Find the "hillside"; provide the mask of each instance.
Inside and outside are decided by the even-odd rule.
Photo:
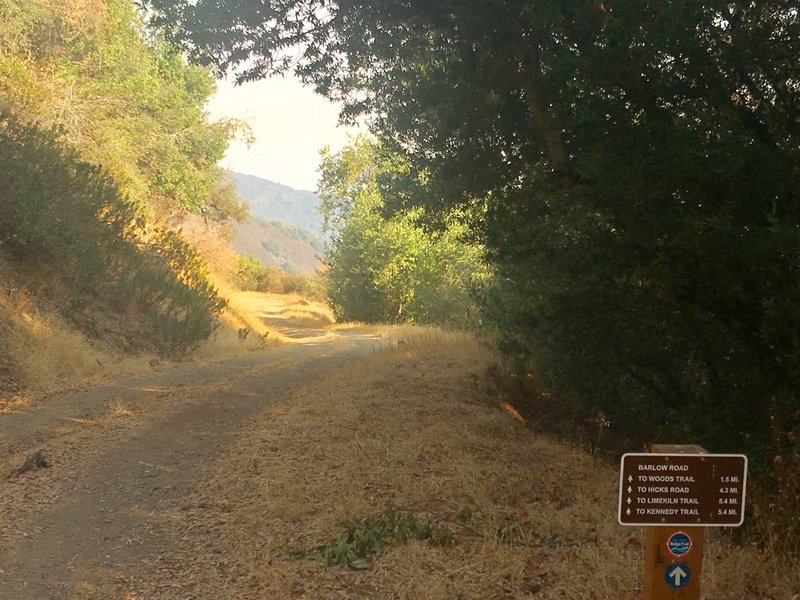
[[[323,243],[320,237],[310,231],[282,221],[270,221],[257,218],[250,218],[246,222],[235,225],[233,245],[240,254],[257,258],[267,267],[281,269],[287,272],[313,273],[319,264],[323,248]]]
[[[281,221],[312,232],[319,236],[322,236],[322,216],[318,213],[319,199],[314,192],[296,189],[255,176],[233,172],[229,172],[228,176],[233,182],[239,196],[247,201],[250,206],[252,216],[269,221]]]
[[[237,194],[250,205],[251,218],[245,222],[234,225],[234,248],[243,255],[255,257],[267,267],[281,269],[287,272],[313,273],[319,265],[323,250],[322,231],[322,218],[318,210],[319,198],[315,193],[296,189],[255,176],[229,171],[228,176],[234,184]]]
[[[203,257],[171,225],[176,215],[201,215],[217,227],[242,211],[223,183],[224,172],[218,166],[234,128],[225,121],[210,123],[204,107],[214,90],[214,79],[206,69],[186,63],[178,50],[149,30],[134,0],[0,2],[0,288],[0,405],[19,392],[68,385],[73,378],[107,374],[109,365],[130,356],[185,358],[202,346],[217,329],[225,302],[218,295]]]

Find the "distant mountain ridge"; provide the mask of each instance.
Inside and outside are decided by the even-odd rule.
[[[296,189],[252,175],[230,172],[229,176],[235,185],[238,194],[250,204],[252,216],[269,221],[282,221],[312,232],[321,237],[323,220],[319,210],[320,200],[316,193],[309,191]]]
[[[234,184],[238,195],[250,205],[251,218],[244,223],[234,225],[234,246],[240,254],[257,258],[267,267],[278,268],[288,272],[313,273],[319,265],[323,249],[322,228],[323,219],[318,210],[320,199],[314,192],[299,190],[255,176],[230,171],[228,175]]]

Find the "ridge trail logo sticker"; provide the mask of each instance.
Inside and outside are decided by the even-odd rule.
[[[671,554],[675,556],[684,556],[692,549],[692,540],[690,536],[683,532],[677,532],[669,537],[667,544],[668,549]]]

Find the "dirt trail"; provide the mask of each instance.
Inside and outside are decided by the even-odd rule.
[[[185,508],[185,499],[196,489],[203,469],[237,438],[237,433],[257,414],[297,386],[329,370],[339,368],[382,344],[374,336],[350,331],[321,339],[315,332],[309,332],[316,339],[224,361],[192,364],[133,377],[121,382],[89,388],[0,416],[0,449],[4,473],[31,449],[45,446],[53,467],[0,482],[0,600],[33,600],[119,597],[125,582],[142,579],[140,563],[149,556],[170,551],[160,526],[178,517]]]
[[[247,311],[268,320],[285,342],[239,358],[178,366],[66,395],[0,416],[0,591],[0,600],[439,600],[586,600],[640,600],[641,535],[616,523],[617,468],[531,430],[485,375],[495,357],[487,346],[468,334],[415,327],[383,330],[380,338],[366,329],[325,330],[295,302],[287,311],[272,305],[276,299],[252,296]],[[705,600],[800,600],[797,567],[749,546],[737,547],[725,533],[709,532],[703,585]],[[429,543],[409,534],[403,542],[381,532],[380,550],[357,548],[389,508],[450,535],[450,543]],[[328,566],[319,554],[292,561],[293,552],[336,547],[336,556],[365,560],[373,567],[363,572]],[[44,446],[53,466],[5,480],[1,473],[21,463],[27,452]],[[358,535],[344,536],[348,521]]]

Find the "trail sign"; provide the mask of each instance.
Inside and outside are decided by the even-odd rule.
[[[623,455],[621,462],[618,519],[621,525],[644,526],[740,526],[744,519],[747,460],[745,455],[711,454],[668,454],[652,453],[646,454],[632,453]]]

